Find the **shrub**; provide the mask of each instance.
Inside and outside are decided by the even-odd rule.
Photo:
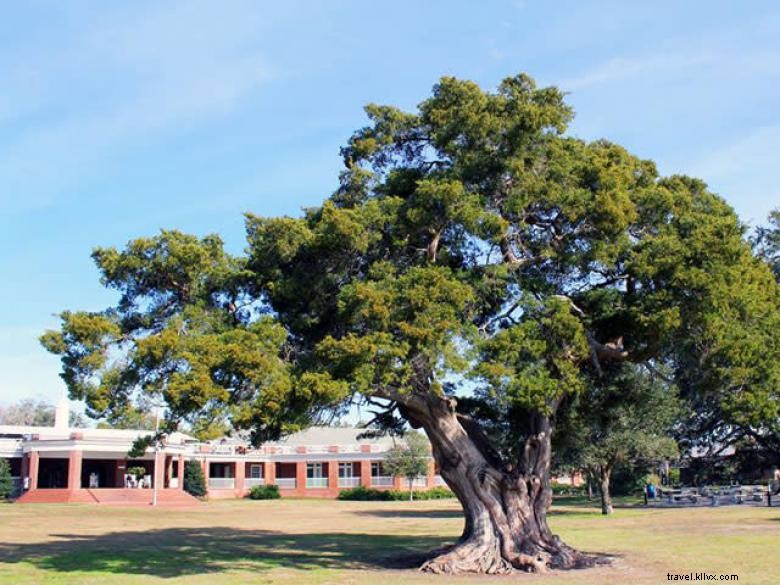
[[[0,458],[0,501],[9,497],[13,490],[11,471],[8,461],[4,458]]]
[[[379,490],[360,486],[354,488],[343,490],[338,494],[338,499],[342,500],[365,501],[408,501],[409,497],[407,491],[393,490]],[[415,491],[414,498],[420,500],[445,499],[456,497],[451,490],[441,487],[437,487],[426,490]]]
[[[423,491],[415,492],[415,498],[423,500],[448,499],[456,497],[455,495],[450,489],[443,487],[436,487]]]
[[[192,460],[185,461],[183,485],[184,490],[195,497],[203,497],[207,495],[207,489],[205,479],[202,469],[199,463]]]
[[[342,500],[373,501],[382,501],[391,499],[391,491],[387,490],[380,490],[359,486],[357,487],[343,490],[339,492],[338,499]]]
[[[278,486],[274,485],[265,485],[261,486],[256,486],[252,487],[249,494],[249,498],[255,500],[280,499],[281,497]]]

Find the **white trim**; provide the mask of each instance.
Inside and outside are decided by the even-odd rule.
[[[210,477],[208,480],[208,489],[235,489],[235,478],[231,477]]]
[[[340,477],[338,480],[338,487],[344,487],[348,488],[352,487],[356,487],[360,485],[360,477],[354,476],[349,477]]]
[[[394,485],[394,478],[391,476],[371,476],[371,485],[379,487],[390,487]]]

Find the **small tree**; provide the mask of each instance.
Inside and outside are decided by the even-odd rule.
[[[7,499],[11,494],[13,490],[13,486],[10,466],[7,460],[3,458],[0,458],[0,499]]]
[[[427,473],[428,460],[430,456],[428,442],[421,434],[414,432],[405,436],[404,444],[396,446],[389,450],[383,463],[388,472],[395,476],[403,476],[408,480],[409,499],[413,501],[413,485],[414,479]]]
[[[183,484],[184,490],[195,497],[204,497],[207,493],[205,478],[202,469],[198,462],[191,460],[185,462]]]
[[[585,391],[561,417],[556,438],[557,458],[569,465],[585,469],[588,476],[598,483],[603,514],[612,514],[611,484],[612,474],[616,466],[624,465],[632,467],[646,465],[678,456],[678,448],[674,439],[669,436],[669,431],[680,415],[680,404],[675,387],[644,371],[638,366],[625,364],[615,368],[608,377],[592,379]]]

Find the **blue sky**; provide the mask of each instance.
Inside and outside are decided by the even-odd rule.
[[[730,201],[746,222],[759,223],[780,201],[780,34],[780,4],[773,2],[515,2],[505,1],[329,2],[6,2],[0,12],[0,393],[0,403],[32,395],[56,400],[62,391],[57,361],[38,346],[37,335],[57,322],[53,315],[64,308],[98,310],[114,298],[100,287],[89,254],[93,246],[118,245],[166,226],[200,234],[220,232],[235,252],[243,247],[242,212],[296,215],[301,207],[318,203],[334,190],[339,166],[338,150],[353,130],[365,123],[361,107],[371,101],[413,108],[442,74],[472,79],[491,89],[504,77],[523,71],[570,92],[569,101],[578,113],[570,133],[588,139],[607,137],[656,162],[663,173],[682,172],[699,176]]]

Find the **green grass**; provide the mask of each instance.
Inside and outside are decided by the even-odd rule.
[[[232,585],[237,584],[349,584],[441,583],[449,580],[421,574],[414,570],[425,552],[455,540],[463,525],[456,501],[391,502],[362,502],[286,499],[274,501],[213,501],[194,510],[95,507],[75,505],[0,505],[0,581],[3,585],[184,584]],[[697,572],[738,574],[740,583],[773,585],[780,582],[780,509],[741,507],[645,510],[626,500],[613,517],[601,517],[594,502],[560,498],[553,507],[550,523],[567,542],[585,551],[612,555],[612,566],[537,577],[521,576],[509,579],[466,577],[453,580],[458,583],[500,583],[532,580],[543,584],[655,584],[667,582],[666,572]]]

